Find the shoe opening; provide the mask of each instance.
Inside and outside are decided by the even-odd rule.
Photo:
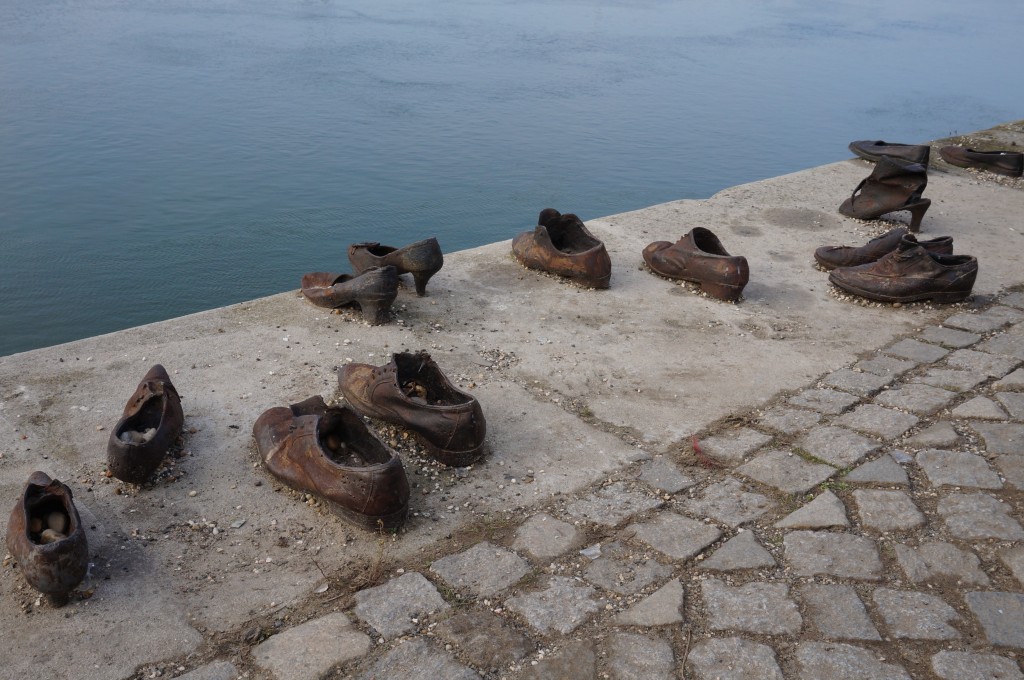
[[[414,402],[434,406],[452,406],[465,403],[470,400],[465,396],[455,391],[437,367],[426,354],[396,354],[394,358],[397,366],[397,376],[399,385],[405,394]]]

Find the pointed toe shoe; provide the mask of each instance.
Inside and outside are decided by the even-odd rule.
[[[183,426],[183,413],[179,395],[163,366],[156,364],[148,371],[127,404],[120,419],[111,432],[107,449],[107,462],[110,472],[121,481],[142,485],[159,466],[170,447],[180,434]]]
[[[303,276],[301,284],[303,294],[313,305],[329,308],[337,308],[353,304],[358,305],[365,321],[372,325],[379,325],[388,322],[391,307],[397,296],[398,284],[398,272],[394,266],[371,267],[357,275],[340,274],[321,272],[308,273]]]

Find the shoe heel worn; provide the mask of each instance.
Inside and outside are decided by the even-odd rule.
[[[414,281],[417,295],[421,297],[426,296],[426,290],[425,292],[426,285],[429,280],[437,271],[416,271],[412,273]]]
[[[742,291],[742,287],[733,286],[721,284],[702,282],[699,288],[708,295],[717,299],[728,301],[734,301],[739,298]]]
[[[919,231],[920,226],[924,216],[930,206],[931,202],[930,199],[923,199],[912,205],[907,206],[906,209],[910,211],[911,215],[910,231],[915,233]]]
[[[362,314],[364,320],[371,325],[382,325],[388,322],[390,314],[391,301],[367,301],[359,303]]]

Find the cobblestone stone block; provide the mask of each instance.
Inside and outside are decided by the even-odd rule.
[[[841,416],[835,422],[848,428],[886,439],[893,439],[899,437],[913,427],[919,420],[916,416],[892,409],[884,408],[874,404],[862,404],[852,411]]]
[[[675,660],[671,645],[667,641],[634,633],[620,632],[613,635],[608,645],[608,667],[612,676],[618,680],[649,680],[653,678],[669,678],[674,672]]]
[[[730,638],[713,638],[695,644],[687,658],[687,662],[696,680],[785,680],[770,646],[731,636]]]
[[[932,656],[932,668],[936,675],[943,680],[1024,680],[1024,676],[1015,662],[1007,658],[991,654],[952,651],[944,650]]]
[[[786,584],[757,582],[735,587],[729,586],[717,579],[708,579],[700,584],[711,630],[722,631],[738,631],[770,635],[799,633],[802,623],[802,618],[795,603],[789,596],[789,588]]]
[[[999,592],[973,592],[965,594],[965,599],[969,608],[980,623],[990,644],[1024,649],[1024,597],[1021,593]]]
[[[904,469],[889,453],[874,460],[864,463],[843,477],[844,481],[854,483],[871,483],[906,486],[909,482],[908,474]]]
[[[951,416],[955,418],[968,419],[974,419],[1003,420],[1007,418],[1007,413],[996,403],[987,397],[979,396],[965,402],[951,410]]]
[[[801,670],[800,680],[889,680],[911,680],[911,676],[900,666],[880,661],[874,652],[856,646],[839,643],[804,642],[798,645],[796,653],[797,662]]]
[[[855,463],[878,449],[878,443],[844,428],[828,426],[817,426],[797,442],[797,446],[816,458],[838,467],[846,467]]]
[[[225,661],[216,661],[200,667],[190,672],[180,676],[177,676],[175,680],[237,680],[240,676],[236,668],[232,663]]]
[[[976,555],[945,542],[933,541],[916,547],[900,544],[894,545],[898,563],[909,580],[914,583],[940,583],[944,581],[951,581],[960,584],[986,586],[990,582],[985,572],[980,569],[980,561]]]
[[[740,462],[750,453],[770,440],[770,436],[749,428],[740,428],[729,432],[704,439],[700,441],[700,447],[704,453],[716,459],[729,464],[736,464]]]
[[[997,390],[1018,391],[1024,391],[1024,367],[1014,371],[1002,378],[993,385]]]
[[[1005,376],[1019,364],[1020,360],[1015,358],[993,354],[983,351],[978,351],[967,349],[955,351],[947,357],[947,365],[953,368],[968,371],[980,375],[997,378]],[[990,341],[983,343],[980,347],[990,346]]]
[[[414,638],[400,643],[381,658],[360,676],[360,680],[378,680],[382,678],[401,678],[405,680],[436,680],[440,678],[447,680],[479,680],[480,676],[473,670],[459,663],[449,655],[437,649],[425,638]]]
[[[840,369],[824,377],[822,382],[830,387],[842,390],[862,397],[871,395],[876,392],[891,381],[891,376],[881,376],[865,371],[855,371],[851,369]]]
[[[766,496],[748,491],[740,480],[730,477],[722,481],[707,487],[701,497],[689,499],[683,506],[690,514],[701,517],[708,517],[714,520],[734,527],[762,516],[775,506]]]
[[[365,634],[353,628],[347,614],[335,613],[304,623],[274,635],[252,649],[253,661],[261,668],[269,671],[279,680],[317,680],[335,665],[360,657],[368,653],[372,645],[370,638]]]
[[[533,650],[534,646],[530,639],[507,624],[498,616],[483,608],[476,607],[459,611],[436,626],[434,632],[441,639],[460,649],[466,659],[480,669],[493,670],[504,667],[523,658]]]
[[[883,350],[884,353],[901,358],[916,361],[922,363],[930,363],[938,360],[945,356],[950,351],[937,345],[925,343],[914,339],[904,339]]]
[[[489,596],[509,587],[518,581],[529,572],[530,567],[528,562],[513,552],[484,541],[473,546],[461,553],[446,556],[432,563],[430,569],[452,587],[479,596]]]
[[[791,404],[807,408],[826,414],[838,414],[859,401],[859,397],[848,393],[831,389],[807,389],[788,400]]]
[[[990,423],[979,421],[972,421],[970,425],[983,439],[987,453],[992,454],[1003,454],[1020,455],[1024,454],[1024,425],[1013,423]]]
[[[816,425],[821,420],[822,416],[819,412],[795,408],[775,407],[764,412],[760,419],[761,424],[773,430],[787,434],[796,434]]]
[[[592,680],[597,677],[597,656],[592,640],[568,641],[559,651],[541,660],[535,665],[528,666],[522,676],[523,680]]]
[[[939,500],[938,512],[943,517],[950,532],[955,537],[967,540],[980,540],[992,538],[1003,540],[1024,540],[1024,529],[1009,515],[1010,507],[993,497],[979,493],[970,494],[951,494]]]
[[[798,576],[828,575],[859,580],[875,581],[880,579],[882,567],[875,542],[869,538],[847,534],[809,531],[795,531],[786,535],[784,539],[785,558]]]
[[[919,448],[940,448],[951,447],[957,444],[959,440],[959,435],[948,421],[939,421],[915,434],[906,441],[908,445]]]
[[[769,568],[778,565],[774,559],[757,540],[753,533],[749,531],[743,531],[727,541],[708,559],[699,564],[700,568],[711,571],[736,571],[740,570]]]
[[[632,549],[617,542],[613,542],[602,548],[602,556],[593,561],[583,573],[587,580],[605,589],[621,594],[633,594],[656,582],[668,577],[672,569],[639,551]]]
[[[1009,414],[1012,419],[1020,421],[1024,419],[1024,393],[1008,392],[1001,392],[997,394],[997,398]]]
[[[649,596],[634,605],[629,609],[616,615],[614,622],[618,625],[651,627],[679,623],[683,622],[682,608],[684,600],[684,588],[677,579],[673,579]]]
[[[873,594],[873,599],[892,637],[907,639],[942,640],[956,639],[960,637],[959,632],[947,623],[960,620],[959,616],[954,609],[937,596],[911,591],[903,591],[886,588],[877,588]]]
[[[576,501],[568,506],[567,511],[570,516],[605,526],[615,526],[635,514],[662,506],[663,502],[658,498],[631,489],[623,482],[617,482],[600,489],[587,497]]]
[[[686,560],[696,555],[721,536],[721,531],[715,526],[670,512],[663,512],[647,523],[631,525],[630,529],[634,531],[637,539],[649,545],[656,550],[676,560]]]
[[[924,330],[920,336],[922,340],[933,343],[939,344],[956,349],[968,347],[981,339],[981,335],[943,326],[932,326]]]
[[[869,619],[864,605],[851,586],[818,584],[803,584],[799,590],[800,597],[804,603],[810,624],[826,638],[836,640],[865,640],[876,641],[881,639],[879,633]]]
[[[580,584],[572,577],[552,576],[544,590],[517,595],[507,600],[508,608],[523,618],[531,628],[545,635],[555,631],[566,634],[574,630],[599,609],[598,603],[591,598],[595,591],[592,586]]]
[[[1024,292],[1016,292],[1006,295],[999,300],[1002,305],[1013,307],[1024,311]]]
[[[894,378],[899,376],[916,367],[918,362],[887,356],[878,356],[870,359],[862,360],[853,365],[853,369],[858,369],[879,375]]]
[[[1018,360],[1024,360],[1024,327],[1018,325],[1013,328],[982,343],[978,347],[978,349],[995,354],[1014,358]]]
[[[953,486],[989,489],[997,489],[1003,486],[997,474],[988,465],[983,457],[969,453],[930,449],[918,453],[916,460],[933,487]]]
[[[885,532],[899,530],[905,530],[921,526],[926,522],[924,516],[906,493],[901,491],[861,489],[853,492],[862,524],[867,528]]]
[[[652,460],[642,464],[638,478],[643,482],[656,489],[672,494],[696,485],[696,480],[680,471],[678,467],[663,456],[657,456]]]
[[[583,536],[573,525],[554,518],[544,513],[540,513],[533,516],[517,529],[513,548],[522,552],[537,560],[550,560],[582,544]]]
[[[913,383],[908,383],[897,388],[882,392],[874,398],[875,402],[882,405],[906,410],[919,415],[926,416],[931,415],[948,405],[956,397],[956,393],[928,385]]]
[[[996,466],[1002,474],[1008,484],[1018,489],[1024,489],[1024,456],[1012,455],[1004,455],[1000,456],[996,456],[994,460]]]
[[[836,473],[835,469],[828,465],[809,462],[791,452],[776,450],[759,454],[750,461],[736,469],[736,472],[750,478],[790,494],[803,493],[813,488]]]
[[[1020,320],[1019,316],[1024,316],[1019,310],[997,305],[985,311],[976,313],[960,313],[945,319],[943,325],[979,333],[985,333],[993,331]]]
[[[931,368],[922,375],[910,378],[907,382],[924,384],[939,388],[957,392],[962,392],[972,389],[986,380],[987,376],[981,373],[975,373],[970,371],[941,368]]]
[[[445,610],[449,607],[437,590],[427,579],[417,572],[410,572],[389,581],[379,586],[360,591],[355,594],[356,605],[354,611],[359,618],[385,637],[393,637],[413,629],[416,625],[411,620],[436,612]]]
[[[832,491],[824,491],[806,505],[787,516],[774,525],[779,528],[794,529],[818,529],[849,526],[849,522],[844,504]]]
[[[1024,546],[1019,545],[1002,549],[998,554],[1000,560],[1006,565],[1018,582],[1024,585]]]

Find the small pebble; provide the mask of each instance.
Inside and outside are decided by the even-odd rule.
[[[192,490],[188,492],[188,496],[191,497],[196,497],[198,492],[194,490]]]

